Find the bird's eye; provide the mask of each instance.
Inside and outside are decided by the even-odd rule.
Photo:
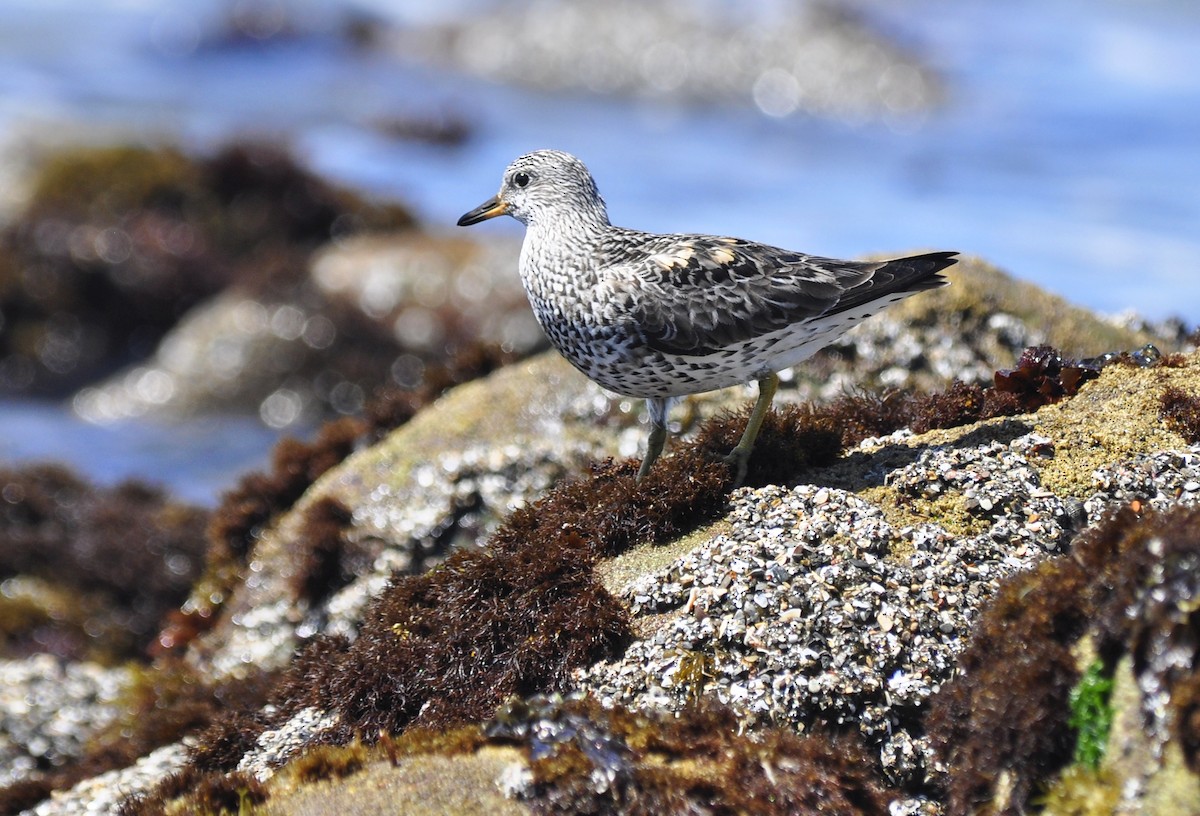
[[[528,173],[522,171],[514,174],[512,180],[515,185],[520,188],[524,188],[530,183],[530,177]]]

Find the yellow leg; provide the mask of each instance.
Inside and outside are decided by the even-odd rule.
[[[759,394],[739,443],[725,458],[725,463],[736,466],[736,476],[734,485],[740,485],[745,478],[748,460],[767,412],[771,405],[779,383],[778,376],[773,373],[758,381]]]

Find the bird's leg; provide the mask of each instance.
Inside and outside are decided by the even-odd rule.
[[[647,451],[637,474],[637,481],[641,481],[649,472],[651,467],[663,449],[667,433],[667,416],[670,402],[668,398],[652,398],[647,400],[647,406],[651,422]]]
[[[738,444],[724,459],[725,463],[736,466],[735,486],[740,485],[746,476],[748,461],[756,439],[766,415],[771,405],[779,383],[778,375],[772,373],[758,381],[758,398],[748,419],[746,427]]]

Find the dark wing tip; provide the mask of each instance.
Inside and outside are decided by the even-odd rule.
[[[882,262],[876,273],[885,271],[887,280],[886,289],[893,291],[910,291],[915,292],[949,285],[950,281],[939,272],[957,263],[959,253],[955,251],[939,251]]]
[[[848,289],[829,312],[831,314],[847,311],[896,294],[908,295],[949,285],[950,281],[939,273],[957,262],[957,251],[940,251],[875,263],[868,279]]]

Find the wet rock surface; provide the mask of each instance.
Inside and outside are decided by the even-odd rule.
[[[634,643],[618,661],[601,663],[579,674],[578,683],[605,701],[647,709],[678,709],[711,694],[752,723],[786,724],[804,731],[815,724],[852,725],[877,752],[888,779],[900,785],[918,783],[934,773],[922,713],[934,693],[951,677],[983,604],[994,595],[1001,581],[1063,551],[1078,530],[1132,497],[1156,497],[1156,508],[1196,502],[1197,496],[1181,487],[1196,482],[1200,448],[1192,447],[1115,464],[1096,472],[1089,498],[1059,497],[1039,485],[1036,462],[1054,455],[1050,438],[1027,432],[1007,442],[913,450],[911,463],[874,474],[886,486],[881,493],[904,509],[906,495],[944,500],[919,508],[906,526],[897,526],[896,513],[848,492],[812,484],[745,491],[735,497],[724,530],[666,568],[638,578],[618,591],[653,634]],[[865,450],[908,445],[912,438],[902,432],[893,439],[868,439]]]
[[[919,724],[915,714],[950,673],[981,603],[995,591],[998,581],[1055,550],[1055,536],[1013,542],[999,529],[959,540],[934,524],[893,530],[879,509],[842,491],[806,485],[794,489],[764,488],[738,497],[727,520],[732,527],[664,571],[647,576],[622,592],[635,617],[670,614],[670,624],[655,623],[656,634],[633,645],[618,662],[597,665],[580,678],[580,686],[610,701],[642,708],[680,708],[700,696],[712,695],[754,721],[811,728],[816,723],[853,724],[880,754],[882,765],[896,784],[924,779],[927,748],[908,728]]]

